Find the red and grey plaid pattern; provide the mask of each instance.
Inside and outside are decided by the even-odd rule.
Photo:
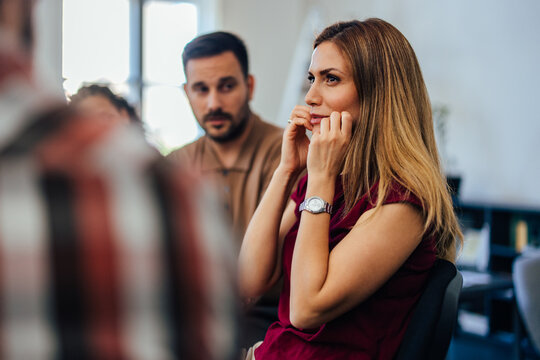
[[[232,245],[209,190],[182,170],[168,163],[144,142],[138,130],[115,127],[97,120],[80,118],[63,108],[29,120],[23,127],[11,121],[11,139],[0,138],[0,359],[227,359],[234,355],[235,305],[232,281]],[[9,103],[9,110],[0,115],[0,122],[10,117],[32,114],[23,98],[20,104]],[[6,104],[5,99],[0,85],[0,104]]]

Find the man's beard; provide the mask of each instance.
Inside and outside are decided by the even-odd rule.
[[[246,104],[239,113],[240,117],[240,121],[236,124],[232,123],[234,118],[232,114],[223,112],[221,109],[211,112],[205,115],[203,121],[206,122],[208,118],[217,117],[227,118],[231,122],[231,126],[226,133],[222,134],[218,136],[215,136],[206,131],[206,135],[211,139],[216,142],[221,143],[225,143],[236,139],[242,135],[247,126],[250,114],[249,108],[248,104]]]

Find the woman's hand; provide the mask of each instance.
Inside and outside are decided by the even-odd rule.
[[[319,131],[314,131],[312,135],[307,158],[307,167],[310,178],[314,176],[335,177],[340,173],[343,163],[348,145],[350,141],[352,132],[352,116],[347,111],[342,112],[332,112],[329,118],[323,118],[320,123]]]
[[[312,130],[314,126],[310,123],[311,117],[309,107],[297,105],[293,110],[290,117],[290,122],[285,131],[283,137],[281,157],[280,167],[284,170],[293,173],[302,171],[306,166],[310,141],[306,134],[306,130]]]

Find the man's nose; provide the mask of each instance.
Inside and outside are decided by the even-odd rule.
[[[218,91],[214,90],[209,92],[207,107],[208,107],[208,111],[215,111],[222,108],[222,103],[221,96]]]

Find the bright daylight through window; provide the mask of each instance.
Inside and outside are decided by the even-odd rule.
[[[142,12],[137,16],[138,1],[128,0],[63,0],[63,66],[64,88],[68,96],[76,92],[80,86],[91,83],[98,83],[108,85],[115,91],[142,109],[141,115],[146,125],[149,140],[164,153],[194,140],[201,134],[192,113],[182,88],[185,79],[181,62],[181,53],[185,44],[197,35],[197,8],[195,4],[176,1],[143,0]],[[142,75],[138,65],[142,61]],[[139,43],[142,48],[140,53],[137,48]],[[140,40],[141,26],[143,30]]]

